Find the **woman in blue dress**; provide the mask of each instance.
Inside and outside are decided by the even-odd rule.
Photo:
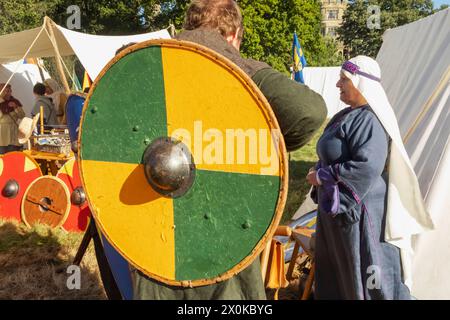
[[[311,196],[318,204],[315,257],[316,264],[315,279],[315,299],[411,299],[409,282],[411,252],[410,237],[432,227],[432,222],[424,207],[418,186],[417,180],[403,146],[394,115],[380,83],[380,73],[378,65],[373,59],[361,55],[344,63],[337,86],[340,90],[340,99],[349,106],[335,115],[327,125],[317,144],[318,164],[308,172],[307,181],[314,186]],[[411,182],[409,186],[390,177],[391,166],[403,171]],[[405,228],[398,225],[404,220]],[[410,200],[411,193],[415,193],[414,199]],[[398,233],[392,238],[392,231]],[[404,204],[405,200],[414,204]],[[390,197],[388,191],[393,188]],[[391,146],[396,150],[391,153]]]

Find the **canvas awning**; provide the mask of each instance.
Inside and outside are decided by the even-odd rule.
[[[0,36],[0,64],[3,64],[27,58],[56,57],[58,51],[61,56],[77,55],[80,61],[85,68],[92,79],[96,77],[101,70],[110,60],[115,55],[115,51],[123,45],[128,43],[160,38],[165,39],[170,38],[170,34],[165,29],[155,32],[126,36],[101,36],[82,33],[69,30],[55,24],[50,18],[46,17],[42,27],[27,30],[20,32]],[[54,36],[54,43],[50,39]]]
[[[22,59],[27,51],[34,42],[34,44],[25,58],[54,57],[55,53],[52,43],[45,30],[45,24],[41,27],[27,30],[20,32],[0,36],[0,64],[10,63]],[[66,56],[75,54],[71,46],[60,31],[54,33],[61,55]]]
[[[450,23],[450,8],[412,23],[386,31],[383,37],[383,44],[376,58],[381,68],[382,84],[396,114],[402,136],[408,153],[417,175],[422,193],[425,198],[427,208],[433,218],[436,230],[424,233],[416,239],[413,275],[413,295],[420,299],[450,299],[450,277],[448,273],[450,266],[450,217],[447,212],[450,205],[450,189],[448,184],[450,179]]]

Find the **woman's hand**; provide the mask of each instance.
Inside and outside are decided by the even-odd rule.
[[[320,184],[318,180],[317,182],[317,171],[312,168],[311,168],[307,176],[306,177],[308,183],[314,186],[319,186]]]

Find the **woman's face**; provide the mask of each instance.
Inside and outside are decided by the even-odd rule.
[[[361,94],[360,93],[354,86],[351,80],[348,78],[341,72],[340,74],[340,78],[336,85],[340,90],[340,100],[344,102],[344,103],[348,105],[353,106],[359,102]]]

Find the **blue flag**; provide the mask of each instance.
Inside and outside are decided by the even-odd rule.
[[[294,32],[294,35],[292,48],[293,70],[293,76],[294,80],[303,84],[304,84],[303,72],[303,68],[307,66],[306,60],[303,54],[300,43],[297,36],[296,32]]]

